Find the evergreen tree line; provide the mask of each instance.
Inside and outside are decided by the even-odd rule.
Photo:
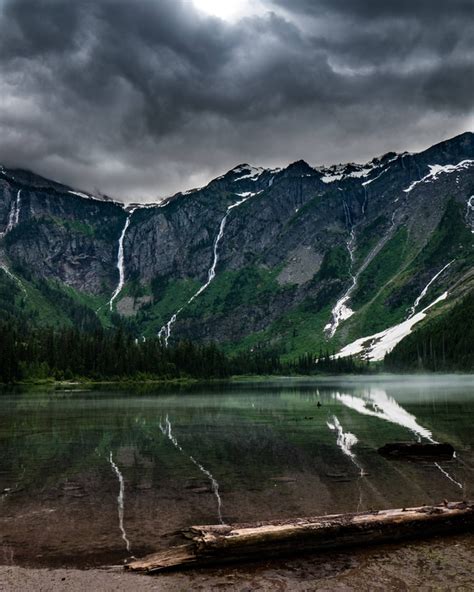
[[[328,353],[317,357],[309,354],[289,363],[282,363],[278,355],[258,350],[254,352],[248,351],[231,356],[227,355],[214,344],[198,345],[185,341],[166,347],[159,338],[137,340],[124,329],[83,331],[75,328],[40,328],[10,321],[0,321],[0,382],[12,383],[24,380],[52,379],[59,380],[69,380],[81,378],[93,380],[156,379],[192,378],[199,379],[224,378],[236,375],[304,374],[354,372],[360,370],[351,359],[333,360]]]
[[[389,354],[385,358],[385,367],[390,370],[397,371],[409,371],[414,370],[439,372],[448,371],[465,371],[472,372],[474,368],[474,292],[471,292],[449,312],[441,318],[435,319],[425,326],[418,329],[412,334],[406,338]]]

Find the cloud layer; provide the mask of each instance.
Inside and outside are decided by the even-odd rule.
[[[150,200],[201,184],[241,161],[273,167],[303,158],[314,164],[366,159],[389,150],[418,149],[473,127],[474,36],[471,0],[263,0],[259,11],[229,23],[200,12],[187,0],[0,0],[0,163],[25,167],[81,188],[100,191],[129,200]]]

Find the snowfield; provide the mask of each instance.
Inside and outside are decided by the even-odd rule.
[[[346,357],[352,355],[363,355],[364,358],[373,361],[381,361],[395,346],[412,332],[414,326],[423,320],[427,315],[427,311],[448,297],[448,292],[445,292],[433,302],[421,311],[415,314],[399,324],[371,336],[363,337],[344,347],[335,357]]]

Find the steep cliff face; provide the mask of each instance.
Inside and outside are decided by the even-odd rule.
[[[338,347],[404,320],[422,290],[438,272],[447,266],[428,289],[427,300],[447,290],[453,298],[473,280],[469,274],[473,261],[474,134],[467,133],[417,154],[388,154],[365,165],[352,164],[313,168],[301,160],[282,170],[258,169],[242,164],[202,188],[177,195],[156,206],[123,208],[119,203],[85,194],[21,171],[0,171],[0,255],[3,266],[34,289],[38,280],[55,281],[73,291],[73,296],[90,305],[99,303],[101,322],[110,323],[110,307],[129,316],[137,334],[153,335],[169,322],[169,339],[215,340],[230,348],[262,347],[291,355],[321,347]]]
[[[95,294],[112,290],[116,280],[116,246],[126,215],[121,205],[101,198],[97,198],[45,180],[23,171],[4,171],[0,172],[0,228],[4,231],[3,241],[4,251],[13,265],[36,277],[56,280],[79,291]],[[12,215],[14,211],[14,223],[9,225]]]

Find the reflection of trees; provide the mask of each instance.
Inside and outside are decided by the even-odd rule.
[[[176,433],[183,445],[201,459],[218,474],[225,475],[226,483],[261,482],[285,467],[297,468],[307,466],[314,453],[309,444],[286,429],[287,422],[308,408],[308,402],[319,400],[319,393],[313,389],[302,392],[298,389],[267,389],[259,393],[240,384],[241,393],[223,397],[224,384],[209,389],[200,385],[201,393],[193,386],[191,396],[184,396],[178,391],[152,397],[145,391],[138,396],[119,396],[115,393],[90,392],[86,394],[29,392],[4,398],[0,429],[2,444],[0,471],[14,480],[23,473],[22,485],[35,490],[55,485],[60,481],[94,469],[108,476],[108,460],[110,451],[129,450],[125,457],[117,455],[131,485],[138,485],[145,470],[154,487],[163,485],[163,478],[181,475],[185,478],[195,473],[195,467],[184,464],[166,444],[159,429],[159,421],[169,409],[176,423]]]

